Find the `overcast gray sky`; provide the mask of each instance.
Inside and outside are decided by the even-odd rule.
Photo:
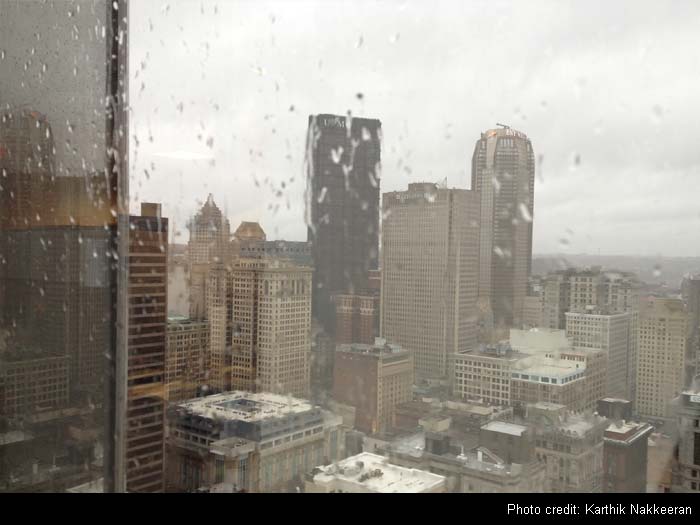
[[[534,235],[535,253],[572,253],[700,255],[700,3],[693,1],[492,1],[316,1],[209,1],[131,2],[132,202],[158,199],[181,233],[172,240],[186,243],[185,223],[211,191],[235,228],[242,219],[260,221],[270,238],[305,240],[303,154],[308,114],[325,112],[378,118],[383,122],[382,192],[406,188],[408,182],[447,179],[450,186],[469,187],[471,152],[480,132],[502,121],[530,135],[538,161],[535,197]]]

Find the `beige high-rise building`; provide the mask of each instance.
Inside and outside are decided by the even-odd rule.
[[[190,303],[189,316],[194,319],[204,319],[208,314],[208,306],[207,287],[209,283],[209,272],[212,266],[218,264],[228,264],[231,255],[230,236],[230,225],[228,220],[222,213],[214,201],[213,197],[210,193],[207,200],[188,226],[190,231],[190,237],[187,247],[187,261],[189,265],[189,285]]]
[[[383,213],[381,311],[381,332],[383,337],[413,352],[417,377],[448,378],[450,370],[450,359],[455,353],[476,347],[476,304],[478,271],[479,207],[479,195],[474,191],[442,188],[432,183],[410,183],[407,191],[384,193],[383,198]]]
[[[637,312],[629,312],[614,314],[608,314],[598,310],[593,310],[589,313],[566,312],[566,334],[571,340],[574,346],[581,348],[603,350],[607,356],[607,384],[605,388],[605,396],[634,400],[635,394],[638,316]]]
[[[486,130],[476,143],[472,160],[471,189],[480,193],[481,232],[479,274],[479,303],[485,325],[482,335],[489,343],[507,337],[508,328],[521,326],[523,322],[523,303],[527,292],[532,256],[532,225],[534,206],[535,165],[532,144],[526,135],[507,126],[497,129]]]
[[[209,322],[210,363],[211,363],[210,378],[212,388],[217,392],[227,391],[231,389],[231,354],[229,341],[227,337],[228,327],[227,306],[229,302],[229,289],[228,270],[220,263],[213,266],[207,276],[206,287],[207,291],[206,316]]]
[[[650,297],[640,301],[637,374],[636,410],[641,417],[662,420],[671,417],[669,403],[683,390],[686,341],[688,318],[684,303],[679,299]]]
[[[311,302],[312,268],[299,266],[290,261],[272,259],[260,260],[239,259],[229,268],[220,267],[211,269],[208,290],[212,376],[219,378],[214,385],[218,391],[233,389],[284,394],[305,398],[309,396],[311,331]]]

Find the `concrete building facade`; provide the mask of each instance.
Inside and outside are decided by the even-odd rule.
[[[383,197],[382,275],[381,296],[381,332],[383,337],[413,352],[417,377],[449,379],[452,370],[451,355],[476,348],[476,285],[478,276],[479,196],[473,191],[442,188],[432,183],[411,183],[406,191],[385,193]]]
[[[414,374],[413,356],[410,351],[403,349],[397,345],[389,344],[378,338],[373,345],[355,344],[337,346],[335,356],[333,390],[334,401],[356,407],[355,426],[358,430],[371,434],[384,432],[394,425],[394,410],[397,405],[411,400]]]
[[[639,318],[638,354],[636,381],[637,386],[636,397],[636,410],[640,417],[655,420],[666,420],[671,417],[670,402],[679,395],[684,386],[685,374],[686,341],[688,320],[687,313],[681,300],[677,299],[649,297],[642,301]]]
[[[211,358],[209,342],[210,331],[208,321],[204,320],[198,321],[183,317],[169,317],[167,326],[166,369],[165,381],[166,387],[166,399],[170,402],[177,402],[196,397],[201,391],[203,387],[208,386],[211,367]]]

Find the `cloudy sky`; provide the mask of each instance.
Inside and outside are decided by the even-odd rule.
[[[449,186],[469,188],[471,152],[480,132],[502,121],[526,133],[532,140],[538,160],[535,196],[535,253],[555,253],[700,255],[700,3],[692,1],[467,1],[278,1],[208,1],[132,2],[130,17],[132,138],[131,201],[160,200],[176,227],[174,242],[187,242],[185,223],[210,192],[227,213],[234,229],[241,220],[259,220],[270,238],[305,240],[303,155],[308,114],[332,113],[379,118],[383,124],[382,191],[405,189],[409,182],[448,180]]]

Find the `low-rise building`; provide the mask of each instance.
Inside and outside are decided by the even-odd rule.
[[[610,493],[628,492],[637,493],[646,492],[647,478],[647,458],[648,438],[654,429],[649,423],[617,421],[609,426],[604,432],[603,481],[603,492]]]
[[[344,458],[345,441],[341,417],[296,398],[268,393],[254,393],[234,391],[192,400],[178,404],[169,411],[170,429],[167,445],[168,458],[167,491],[199,491],[270,492],[301,489],[303,476],[316,466],[329,463]]]
[[[379,450],[394,463],[409,467],[418,468],[445,476],[448,492],[491,493],[543,492],[547,483],[544,465],[536,460],[531,444],[531,432],[525,427],[502,422],[492,422],[490,427],[486,426],[479,439],[479,445],[468,450],[459,445],[453,445],[449,437],[444,433],[423,432],[401,438]]]
[[[493,345],[480,345],[478,349],[454,354],[454,369],[453,394],[460,399],[475,401],[489,405],[510,406],[512,401],[511,386],[512,370],[517,362],[523,359],[528,355],[513,350],[509,344],[504,342]]]
[[[541,402],[528,406],[524,420],[533,427],[535,434],[535,452],[538,460],[544,464],[547,472],[547,492],[562,493],[582,492],[586,493],[601,492],[603,479],[603,434],[609,423],[606,418],[590,413],[577,413],[569,411],[564,405]]]
[[[444,476],[413,468],[407,468],[393,464],[385,457],[367,452],[363,452],[339,462],[324,467],[316,468],[306,481],[306,492],[315,493],[437,493],[446,492],[446,480]]]
[[[334,364],[333,397],[335,401],[356,407],[355,425],[357,429],[367,433],[383,432],[393,426],[395,405],[411,400],[414,374],[413,356],[411,352],[396,345],[389,344],[378,337],[374,345],[356,344],[338,345],[335,353]]]
[[[525,405],[543,401],[565,405],[569,410],[580,411],[585,409],[588,403],[586,393],[585,364],[562,359],[544,358],[537,356],[536,358],[519,361],[512,371],[512,387],[511,401],[514,406],[524,407]]]

